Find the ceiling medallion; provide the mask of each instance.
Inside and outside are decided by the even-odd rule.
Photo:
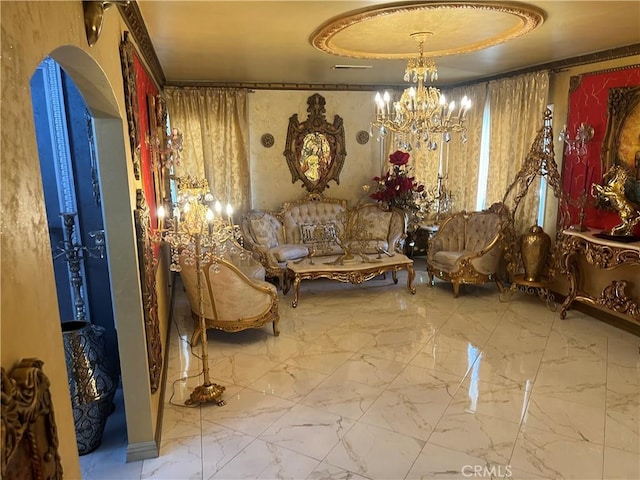
[[[543,23],[545,16],[543,11],[531,5],[493,2],[482,3],[467,1],[463,2],[426,2],[411,4],[390,4],[357,10],[329,20],[319,27],[310,37],[311,44],[321,51],[339,56],[364,59],[403,59],[415,57],[415,45],[408,41],[408,33],[427,29],[435,33],[429,44],[430,50],[424,52],[429,58],[468,53],[488,48],[521,36],[535,29]],[[482,25],[481,29],[473,27]]]

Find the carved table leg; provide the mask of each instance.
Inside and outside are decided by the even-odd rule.
[[[560,311],[560,319],[566,319],[566,313],[569,308],[571,304],[575,299],[577,295],[577,279],[578,271],[577,267],[573,261],[569,260],[568,267],[568,271],[567,275],[570,283],[569,287],[569,291],[567,296],[561,306]]]
[[[293,281],[294,297],[292,301],[292,308],[296,308],[298,304],[299,293],[300,277],[296,274]]]
[[[415,277],[415,271],[413,267],[413,265],[408,265],[407,270],[408,273],[407,278],[407,286],[412,295],[416,293],[416,288],[412,286],[413,281]],[[395,270],[394,273],[395,275]]]

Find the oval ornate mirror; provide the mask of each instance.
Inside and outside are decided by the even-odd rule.
[[[314,94],[307,99],[308,119],[300,124],[296,114],[290,117],[286,143],[285,156],[292,175],[292,182],[295,183],[298,179],[302,181],[304,187],[311,193],[320,193],[326,188],[329,181],[334,179],[339,185],[339,174],[342,168],[346,154],[345,147],[343,121],[338,115],[334,116],[333,125],[327,122],[325,116],[325,100],[320,94]]]

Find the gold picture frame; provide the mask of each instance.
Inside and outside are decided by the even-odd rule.
[[[636,187],[629,192],[632,201],[640,202],[640,193],[637,186],[640,180],[640,86],[610,88],[608,102],[608,119],[601,152],[601,158],[603,166],[603,172],[608,172],[614,165],[621,165],[626,169],[632,182]]]
[[[339,175],[346,157],[344,128],[342,119],[339,115],[334,116],[333,124],[326,122],[325,109],[326,100],[321,95],[316,93],[308,98],[308,119],[300,124],[296,113],[290,117],[284,154],[292,176],[292,184],[301,179],[304,188],[310,193],[322,193],[324,189],[328,187],[328,182],[333,180],[339,185]]]

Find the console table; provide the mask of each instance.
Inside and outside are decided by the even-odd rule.
[[[567,311],[574,301],[581,301],[588,304],[604,307],[615,312],[627,315],[640,322],[640,303],[626,295],[625,290],[630,283],[626,280],[614,280],[603,289],[599,297],[594,297],[580,289],[580,269],[578,263],[578,258],[584,258],[588,264],[593,265],[596,269],[612,270],[623,265],[627,265],[640,267],[640,242],[626,243],[595,237],[597,230],[588,230],[583,232],[571,230],[564,230],[560,236],[560,242],[558,246],[560,252],[559,265],[561,272],[565,274],[569,281],[569,292],[560,309],[560,317],[564,319]],[[640,268],[635,278],[640,282]]]

